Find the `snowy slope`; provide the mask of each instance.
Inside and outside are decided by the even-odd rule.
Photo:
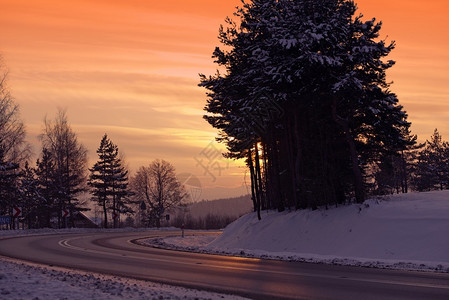
[[[434,191],[436,192],[402,194],[367,201],[363,204],[311,211],[307,210],[278,213],[274,212],[262,212],[262,221],[258,221],[254,213],[248,214],[228,226],[219,238],[196,245],[198,251],[219,253],[240,254],[252,256],[357,265],[413,269],[428,269],[449,272],[449,191]],[[173,238],[164,241],[176,246],[194,249],[198,239],[194,237],[190,246],[187,241]]]

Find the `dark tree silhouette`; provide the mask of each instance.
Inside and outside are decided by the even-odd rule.
[[[182,203],[187,196],[183,186],[176,177],[175,170],[172,164],[164,160],[155,160],[147,167],[141,166],[131,181],[131,186],[136,202],[142,202],[146,203],[144,215],[146,225],[154,225],[159,228],[161,224],[161,220],[165,213],[169,212],[171,208]]]
[[[45,127],[41,136],[42,144],[43,148],[51,158],[54,164],[53,181],[58,192],[56,196],[56,203],[58,219],[58,227],[62,227],[62,209],[67,209],[70,213],[69,226],[74,226],[73,218],[74,212],[86,210],[83,203],[76,197],[81,193],[86,191],[87,173],[87,150],[78,140],[76,134],[69,125],[65,111],[59,110],[55,119],[51,120],[45,119],[44,123]]]
[[[119,155],[118,147],[105,134],[102,139],[99,147],[97,150],[98,160],[90,170],[89,184],[93,196],[92,200],[96,201],[99,206],[103,209],[104,219],[104,227],[108,228],[108,210],[112,211],[112,215],[116,216],[113,220],[114,228],[116,228],[118,223],[118,214],[123,213],[128,213],[133,212],[128,205],[131,193],[128,189],[128,172],[123,165]]]
[[[390,85],[386,80],[386,71],[395,64],[392,60],[384,60],[395,47],[394,42],[388,43],[378,38],[382,24],[374,19],[363,21],[361,16],[355,15],[357,7],[353,1],[341,0],[303,0],[299,1],[279,0],[245,2],[235,14],[239,21],[227,20],[227,27],[221,27],[219,37],[224,49],[216,48],[212,56],[220,68],[225,70],[208,77],[202,74],[200,85],[208,89],[205,119],[220,132],[219,141],[227,144],[228,157],[238,159],[245,158],[250,171],[253,202],[256,210],[274,208],[281,211],[288,207],[302,208],[341,203],[349,201],[363,202],[366,196],[366,169],[373,163],[384,169],[386,157],[398,154],[414,143],[414,139],[406,135],[410,124],[395,94],[390,91]]]

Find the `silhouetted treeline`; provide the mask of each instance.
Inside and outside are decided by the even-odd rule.
[[[170,224],[175,227],[180,228],[184,227],[186,229],[203,229],[207,230],[214,229],[222,229],[237,219],[236,217],[226,216],[214,214],[209,214],[204,217],[199,216],[195,217],[189,214],[183,216],[177,216]]]

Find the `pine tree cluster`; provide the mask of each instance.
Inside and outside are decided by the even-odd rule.
[[[365,21],[356,13],[357,7],[353,1],[341,0],[302,0],[298,1],[280,0],[254,0],[246,3],[235,12],[238,22],[228,18],[226,27],[221,26],[219,37],[224,47],[215,49],[213,56],[221,71],[212,76],[201,75],[201,86],[208,90],[205,119],[220,132],[219,141],[226,143],[229,158],[245,158],[250,171],[252,196],[255,210],[315,207],[352,201],[364,202],[370,186],[377,186],[375,174],[368,172],[376,168],[381,172],[392,157],[401,157],[401,153],[414,144],[416,137],[410,136],[407,116],[386,79],[386,71],[394,65],[393,61],[384,59],[395,47],[394,42],[387,43],[379,38],[381,23],[373,19]]]
[[[449,142],[443,140],[437,129],[436,128],[431,138],[421,145],[419,149],[414,154],[410,163],[412,176],[411,183],[415,191],[420,191],[441,190],[449,188]]]

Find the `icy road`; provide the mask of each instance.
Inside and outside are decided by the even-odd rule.
[[[0,240],[0,255],[50,265],[146,280],[212,291],[235,294],[256,299],[288,298],[297,299],[449,299],[449,274],[386,270],[353,267],[242,258],[180,252],[146,247],[135,243],[136,240],[178,234],[178,232],[153,231],[155,232],[117,232],[61,234],[36,236],[11,237]]]

